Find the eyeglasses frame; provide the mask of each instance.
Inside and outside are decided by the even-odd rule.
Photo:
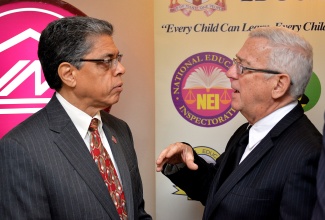
[[[236,66],[237,73],[240,73],[238,74],[243,75],[245,70],[247,70],[257,72],[262,72],[272,74],[279,74],[282,72],[274,71],[275,70],[260,69],[252,68],[243,66],[240,62],[237,61],[237,58],[233,58],[233,61]]]
[[[117,66],[118,62],[121,62],[123,55],[124,54],[119,54],[114,58],[97,59],[84,59],[82,58],[78,60],[81,62],[90,62],[103,63],[108,64],[110,69],[115,68]]]

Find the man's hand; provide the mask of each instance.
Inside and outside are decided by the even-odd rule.
[[[161,152],[156,161],[156,166],[157,164],[156,171],[158,172],[162,171],[164,164],[169,163],[167,164],[172,164],[185,163],[185,164],[189,169],[193,170],[197,170],[198,168],[197,164],[194,163],[194,159],[193,150],[189,145],[182,143],[178,142],[168,146],[168,147]]]

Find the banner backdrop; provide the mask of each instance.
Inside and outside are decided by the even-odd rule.
[[[155,84],[156,94],[156,158],[165,147],[174,142],[183,141],[190,143],[201,156],[212,162],[223,152],[229,138],[240,125],[245,122],[245,118],[231,107],[231,93],[230,82],[224,74],[232,64],[232,59],[242,46],[247,37],[250,30],[262,26],[283,26],[298,32],[306,38],[312,45],[314,49],[314,72],[302,100],[305,112],[318,129],[322,131],[324,121],[323,116],[325,108],[322,87],[325,82],[324,42],[325,36],[325,0],[234,0],[230,1],[220,0],[164,0],[155,1],[155,68],[156,80]],[[194,220],[201,219],[204,207],[198,202],[190,200],[185,194],[160,173],[156,175],[156,195],[157,219]]]

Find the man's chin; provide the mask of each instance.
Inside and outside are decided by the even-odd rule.
[[[236,101],[232,100],[231,105],[232,109],[236,110],[237,111],[241,110],[240,109],[238,102],[237,104]]]

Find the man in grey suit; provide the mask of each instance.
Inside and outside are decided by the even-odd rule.
[[[203,219],[218,219],[225,220],[232,219],[245,220],[290,219],[295,220],[310,219],[316,199],[316,175],[322,142],[322,136],[306,116],[301,105],[298,100],[303,93],[312,73],[313,63],[312,46],[296,33],[284,28],[269,27],[256,29],[252,31],[243,46],[237,54],[233,65],[226,74],[231,80],[231,86],[234,90],[232,96],[232,107],[240,112],[249,121],[237,129],[230,139],[223,154],[217,159],[215,164],[209,164],[197,155],[190,145],[185,143],[178,143],[172,144],[162,151],[157,160],[157,172],[161,171],[174,183],[186,192],[191,199],[198,200],[205,206]],[[235,162],[237,151],[240,147],[239,143],[246,130],[249,134],[248,142],[243,145],[243,153],[238,155],[239,161]]]
[[[0,219],[58,219],[62,220],[99,219],[151,219],[144,209],[143,189],[131,132],[126,123],[104,111],[118,101],[123,88],[122,76],[125,72],[125,68],[120,62],[122,57],[112,38],[113,26],[105,21],[88,17],[68,17],[51,22],[42,33],[39,42],[38,54],[47,83],[56,91],[48,105],[20,124],[0,140]],[[95,117],[99,122],[99,134],[102,144],[110,156],[115,167],[125,195],[125,203],[127,216],[120,217],[97,166],[91,155],[89,124]]]

